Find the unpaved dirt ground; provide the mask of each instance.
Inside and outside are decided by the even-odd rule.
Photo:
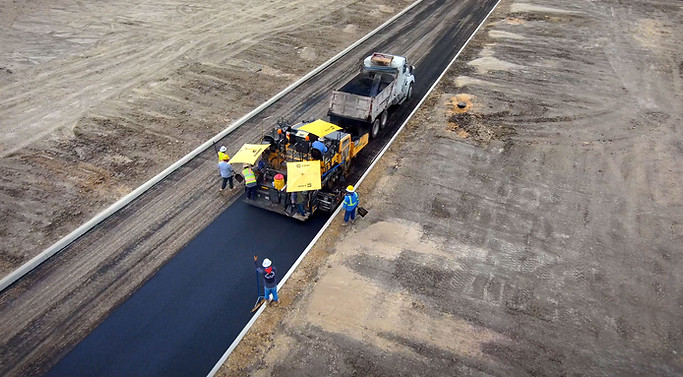
[[[410,1],[369,0],[315,1],[310,0],[257,2],[234,0],[196,3],[143,1],[89,2],[20,2],[0,0],[0,195],[0,275],[6,275],[234,121],[404,8]]]
[[[504,0],[360,189],[361,202],[371,213],[351,228],[342,228],[338,218],[283,289],[279,307],[268,307],[219,372],[220,376],[318,376],[322,375],[395,376],[683,376],[683,192],[683,137],[680,126],[683,119],[683,26],[683,7],[678,1],[586,1],[534,0],[526,3]]]

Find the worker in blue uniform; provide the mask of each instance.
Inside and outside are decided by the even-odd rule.
[[[343,209],[345,210],[344,221],[344,226],[348,225],[349,219],[353,223],[355,220],[355,215],[357,206],[359,202],[359,198],[353,186],[349,185],[346,190],[346,194],[343,201]]]
[[[327,147],[322,140],[324,140],[325,139],[321,138],[320,139],[313,142],[312,144],[312,148],[319,151],[320,153],[320,159],[322,160],[324,155],[327,153],[328,149]]]

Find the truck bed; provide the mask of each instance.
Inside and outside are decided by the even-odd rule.
[[[374,97],[381,92],[395,80],[394,76],[390,74],[375,72],[362,72],[342,87],[339,91],[352,94],[369,97]]]

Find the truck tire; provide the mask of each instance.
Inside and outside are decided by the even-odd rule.
[[[370,134],[370,138],[374,139],[375,138],[376,138],[381,128],[381,126],[380,117],[377,117],[373,122],[371,126]]]
[[[380,119],[380,128],[383,129],[384,129],[388,121],[388,111],[386,110],[382,112],[379,117]]]
[[[405,96],[400,100],[399,105],[402,105],[412,97],[413,88],[413,84],[412,83],[410,84]]]
[[[406,93],[406,97],[403,101],[403,102],[407,101],[413,97],[413,85],[412,82],[408,88],[408,93]]]

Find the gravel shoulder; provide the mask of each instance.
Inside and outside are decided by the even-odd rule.
[[[683,372],[683,283],[679,273],[683,263],[682,141],[683,101],[682,5],[675,1],[645,2],[536,0],[524,3],[504,0],[360,188],[361,202],[371,213],[350,228],[342,228],[338,218],[281,291],[282,304],[267,309],[220,370],[220,376],[356,375],[571,376],[681,376]]]

